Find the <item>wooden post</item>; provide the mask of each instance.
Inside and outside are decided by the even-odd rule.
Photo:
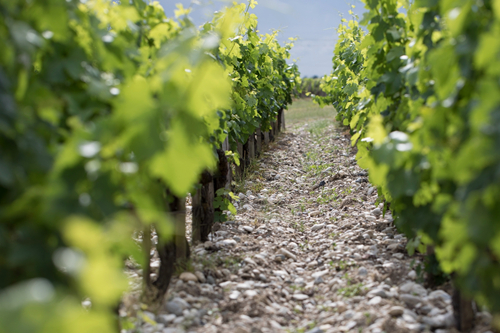
[[[284,131],[286,130],[285,121],[285,110],[282,109],[281,116],[281,130]]]
[[[245,168],[249,166],[250,164],[250,155],[249,157],[250,143],[251,141],[250,136],[245,143],[243,145],[244,163]]]
[[[169,283],[173,274],[178,266],[185,270],[185,264],[190,255],[189,244],[185,236],[185,220],[186,216],[185,205],[185,198],[180,198],[172,195],[168,189],[166,191],[167,202],[166,202],[168,210],[174,224],[174,234],[165,239],[159,237],[157,248],[160,259],[160,265],[157,279],[152,284],[151,294],[148,298],[150,303],[158,305],[163,304],[163,299],[168,289]]]
[[[214,222],[214,209],[213,205],[214,199],[214,188],[213,181],[209,181],[208,183],[202,185],[202,187],[195,192],[197,193],[193,196],[192,213],[192,243],[208,241],[208,236],[211,231],[212,226]]]
[[[247,149],[249,165],[251,162],[255,157],[255,141],[256,141],[255,137],[255,133],[252,133],[249,137],[247,143]]]
[[[276,136],[275,129],[275,122],[273,122],[275,121],[271,122],[271,128],[269,136],[270,136],[270,141],[274,141],[275,139],[275,134]]]
[[[145,265],[143,271],[143,295],[147,296],[151,288],[151,251],[152,247],[151,236],[151,225],[147,224],[149,225],[144,226],[143,233],[142,245],[143,253],[145,257]],[[145,300],[148,301],[150,300]]]
[[[472,304],[472,300],[466,297],[456,288],[454,288],[454,292],[452,296],[452,304],[454,312],[454,316],[457,329],[461,332],[471,332],[474,326],[475,322],[475,315]]]
[[[281,130],[281,124],[283,109],[281,109],[278,111],[277,120],[277,132],[280,132]]]
[[[217,149],[217,153],[219,158],[218,165],[218,169],[213,179],[213,190],[214,196],[219,189],[225,188],[230,191],[230,176],[231,172],[230,165],[226,156],[225,151],[221,149]],[[222,209],[219,207],[213,209],[214,215],[219,215],[219,216],[223,213]],[[212,228],[213,224],[210,226]],[[211,228],[210,231],[211,233]]]
[[[257,128],[256,131],[256,155],[260,155],[262,148],[262,133],[260,128]]]
[[[264,133],[264,144],[268,145],[270,141],[270,133],[271,132],[267,131],[265,132]]]
[[[203,222],[203,209],[202,188],[198,188],[192,197],[192,236],[191,234],[192,243],[194,244],[197,242],[201,241],[201,225]]]
[[[170,212],[174,222],[176,254],[176,260],[181,262],[185,261],[188,257],[188,245],[186,241],[186,228],[185,223],[186,217],[185,202],[185,198],[175,198],[175,209]]]

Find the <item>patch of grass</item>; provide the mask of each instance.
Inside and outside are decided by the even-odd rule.
[[[217,257],[217,266],[222,266],[228,269],[233,273],[237,272],[237,271],[242,260],[242,258],[236,255],[233,255],[235,256],[220,258],[222,257]]]
[[[357,284],[349,285],[347,286],[338,290],[339,293],[345,297],[350,298],[348,297],[353,297],[361,294],[364,288],[363,284],[361,283],[355,283]]]
[[[288,333],[304,333],[306,332],[306,328],[300,328],[298,329],[292,329],[294,330],[288,329],[285,331]]]
[[[332,124],[332,121],[326,120],[318,120],[308,126],[308,130],[310,133],[312,135],[317,137],[323,134],[324,130],[331,124]]]
[[[202,265],[204,269],[207,269],[211,271],[215,270],[216,267],[215,262],[215,261],[212,255],[208,255],[206,256],[201,256],[199,257],[201,265]]]
[[[333,261],[329,261],[329,264],[331,267],[336,269],[336,271],[341,271],[346,269],[347,267],[347,263],[343,260],[341,260],[336,263]]]
[[[304,232],[305,230],[305,225],[303,221],[302,220],[298,223],[295,221],[292,222],[291,227],[295,229],[300,232]]]
[[[300,123],[311,122],[321,119],[329,119],[333,122],[336,115],[336,112],[333,106],[326,106],[322,108],[318,105],[310,98],[295,99],[293,102],[285,112],[285,116],[287,123],[287,125],[294,126]]]
[[[352,193],[352,188],[350,187],[346,189],[345,189],[340,193],[343,195],[348,195]]]
[[[311,177],[312,176],[317,176],[329,167],[335,166],[334,165],[334,163],[330,163],[320,164],[312,163],[314,164],[306,165],[303,170],[307,172],[307,176]]]
[[[345,297],[353,297],[362,294],[365,288],[364,287],[363,283],[357,283],[353,284],[347,273],[343,276],[347,281],[347,286],[338,290],[338,293]]]
[[[179,260],[178,263],[175,268],[175,272],[174,274],[178,276],[182,273],[185,272],[189,272],[193,273],[195,272],[195,268],[191,259],[188,259],[188,260],[180,262]]]
[[[255,181],[249,186],[249,190],[253,193],[255,194],[260,192],[261,190],[265,188],[263,183],[259,181]]]
[[[300,291],[304,291],[304,287],[303,286],[291,285],[290,284],[290,289],[292,289],[294,291],[298,290]]]
[[[259,158],[254,158],[256,159],[251,160],[250,164],[244,169],[243,175],[239,176],[233,173],[234,180],[232,183],[234,189],[234,193],[246,193],[247,190],[251,190],[253,194],[261,191],[264,187],[262,181],[264,180],[257,170],[259,170],[259,166],[258,162]],[[245,188],[245,184],[249,181],[253,183],[246,187]],[[240,163],[245,163],[241,158]]]
[[[366,312],[364,313],[366,320],[365,322],[367,326],[371,324],[374,321],[373,318],[372,318],[370,313]]]
[[[338,201],[338,196],[335,192],[335,189],[327,189],[323,190],[316,200],[317,203],[320,204],[327,204],[333,201],[335,202]]]

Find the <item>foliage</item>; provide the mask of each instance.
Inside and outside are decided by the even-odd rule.
[[[352,21],[340,28],[340,38],[335,51],[333,76],[343,79],[323,78],[330,95],[323,103],[336,103],[339,116],[353,131],[352,143],[357,143],[359,164],[369,170],[370,179],[390,203],[390,207],[396,217],[396,224],[407,236],[435,246],[437,259],[446,273],[454,273],[456,283],[465,292],[496,313],[500,312],[500,226],[498,222],[500,181],[500,144],[500,98],[498,93],[500,81],[500,44],[497,37],[500,27],[500,7],[496,1],[463,0],[458,3],[438,0],[412,2],[391,0],[376,1],[365,0],[367,11],[361,22],[367,26],[368,33],[364,36],[355,32],[356,22]],[[353,54],[361,55],[362,64],[357,75],[353,74],[359,61],[347,63],[342,59]],[[347,93],[350,81],[357,84]],[[354,45],[353,51],[344,45]]]
[[[231,111],[221,118],[220,132],[220,142],[227,132],[232,148],[236,152],[236,142],[245,143],[250,135],[259,127],[264,131],[270,130],[272,121],[276,119],[279,110],[287,107],[292,101],[291,97],[296,85],[300,83],[300,75],[296,64],[288,64],[286,60],[290,57],[289,51],[293,45],[294,39],[283,47],[277,41],[278,31],[259,37],[257,29],[257,17],[247,11],[251,7],[242,3],[216,14],[212,22],[206,23],[203,27],[203,31],[210,34],[227,25],[227,17],[229,13],[244,18],[238,27],[235,35],[223,36],[216,56],[218,60],[228,71],[233,84],[231,97],[233,102]]]
[[[227,216],[222,212],[229,211],[232,215],[236,215],[237,212],[235,207],[230,200],[239,200],[239,198],[230,191],[224,188],[220,188],[222,189],[217,190],[213,205],[215,209],[219,209],[221,211],[215,211],[215,215],[214,222],[223,222],[227,221]]]
[[[322,90],[321,85],[321,79],[316,77],[310,78],[301,78],[300,88],[299,86],[297,93],[301,98],[309,97],[309,96],[313,97],[318,96],[326,96],[325,92]]]
[[[334,106],[338,112],[336,118],[338,120],[343,120],[344,125],[348,125],[352,117],[356,114],[359,100],[355,93],[360,85],[364,84],[366,80],[361,74],[364,67],[364,53],[359,49],[359,45],[364,35],[363,29],[359,26],[355,16],[347,23],[345,19],[341,19],[348,25],[341,24],[337,31],[339,36],[334,52],[333,63],[333,70],[330,75],[323,77],[320,87],[327,96],[321,97],[316,97],[315,100],[322,106],[330,104]]]
[[[279,109],[291,101],[290,94],[298,78],[296,65],[286,65],[290,45],[281,48],[273,36],[258,36],[253,29],[257,23],[245,5],[232,6],[220,12],[209,28],[197,29],[186,15],[190,12],[179,5],[175,19],[167,18],[161,6],[155,2],[148,4],[141,0],[114,2],[108,0],[68,1],[47,1],[0,0],[0,98],[2,105],[0,116],[0,267],[0,332],[111,332],[116,330],[117,320],[114,310],[128,284],[123,272],[123,258],[131,256],[144,265],[144,256],[131,236],[143,226],[154,223],[160,236],[165,237],[171,233],[166,201],[166,188],[177,196],[183,196],[193,189],[201,172],[216,166],[215,148],[227,136],[241,140],[256,127],[267,128]],[[252,31],[244,38],[235,38],[237,30]],[[92,305],[84,309],[80,303],[88,296]],[[253,73],[240,74],[249,67]]]

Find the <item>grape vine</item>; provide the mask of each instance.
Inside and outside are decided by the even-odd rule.
[[[257,128],[268,129],[279,111],[291,102],[291,93],[300,80],[297,66],[287,64],[291,45],[279,46],[275,34],[262,36],[256,32],[257,18],[248,11],[256,5],[255,1],[225,8],[199,30],[190,20],[188,10],[179,5],[174,18],[167,17],[159,3],[136,0],[117,2],[106,0],[29,1],[9,0],[0,2],[0,98],[2,105],[0,116],[0,268],[0,332],[112,332],[116,330],[116,315],[113,311],[128,284],[123,272],[124,258],[131,257],[143,265],[145,257],[132,237],[146,225],[154,224],[161,238],[170,235],[172,228],[165,204],[165,187],[178,196],[184,196],[193,189],[203,171],[213,169],[217,162],[216,149],[228,136],[233,143],[242,142]],[[81,303],[84,297],[89,299],[84,310]]]
[[[366,13],[361,21],[367,28],[366,36],[358,26],[356,16],[339,27],[339,39],[335,51],[333,73],[323,78],[323,90],[329,94],[328,98],[317,99],[321,103],[332,103],[337,107],[338,117],[353,131],[352,142],[358,149],[357,162],[369,171],[371,181],[388,202],[395,216],[395,225],[410,238],[408,249],[412,251],[418,248],[424,253],[427,245],[433,245],[441,267],[446,273],[453,273],[454,281],[466,295],[472,296],[495,313],[500,313],[500,225],[498,219],[500,180],[498,170],[500,165],[498,120],[500,107],[499,84],[500,45],[496,37],[500,28],[500,7],[496,1],[467,0],[456,2],[432,0],[426,1],[366,0]]]

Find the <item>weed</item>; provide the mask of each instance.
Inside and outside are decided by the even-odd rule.
[[[422,264],[420,263],[417,264],[419,265],[415,265],[416,263],[415,259],[413,259],[410,264],[410,268],[415,270],[417,274],[417,279],[415,280],[419,283],[423,283],[424,281],[424,268]]]
[[[257,193],[264,189],[264,184],[258,180],[251,185],[249,189],[253,192],[251,193]]]
[[[319,136],[324,133],[325,128],[327,128],[331,123],[331,121],[325,120],[321,120],[313,123],[308,130],[312,136],[318,137]]]
[[[371,324],[373,320],[371,317],[371,314],[369,312],[365,312],[364,314],[366,318],[366,324],[367,326]]]
[[[331,202],[331,201],[335,201],[337,200],[337,196],[335,193],[330,195],[326,194],[326,195],[321,194],[316,200],[317,203],[320,204],[327,204]]]
[[[328,263],[331,267],[336,269],[336,271],[342,271],[346,269],[347,267],[347,263],[343,260],[341,260],[336,263],[332,261],[328,261],[330,262]],[[331,246],[335,247],[336,245],[335,243]]]
[[[352,284],[352,280],[349,278],[348,273],[345,273],[344,277],[347,281],[347,286],[338,290],[339,294],[343,295],[345,297],[351,297],[359,295],[364,291],[364,287],[363,283],[360,283]]]
[[[195,272],[195,268],[191,259],[189,259],[187,260],[182,262],[178,262],[175,267],[175,275],[179,276],[182,273],[188,271],[186,272],[190,272],[194,273]]]
[[[294,229],[300,232],[304,232],[305,230],[305,226],[303,221],[300,221],[300,223],[298,223],[295,221],[293,221],[291,225]]]
[[[291,285],[290,284],[290,289],[292,289],[294,291],[298,290],[300,291],[304,291],[304,287],[303,286]]]
[[[210,255],[206,256],[200,256],[200,261],[202,266],[206,269],[213,271],[216,267],[214,258]]]
[[[217,264],[217,266],[223,266],[230,270],[231,272],[236,273],[239,268],[240,263],[242,260],[242,258],[238,256],[233,256],[231,257],[223,257],[225,258],[218,257]]]
[[[362,283],[356,283],[358,284],[349,285],[343,288],[339,289],[339,293],[345,297],[353,297],[361,294],[364,288]]]

